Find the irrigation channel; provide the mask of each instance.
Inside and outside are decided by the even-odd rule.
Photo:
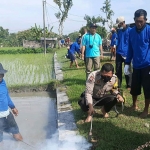
[[[30,93],[14,93],[10,94],[15,104],[19,111],[19,116],[15,117],[16,121],[17,122],[21,133],[24,139],[23,139],[25,143],[21,142],[16,142],[9,134],[5,133],[4,134],[4,138],[3,143],[0,147],[3,147],[3,150],[30,150],[37,149],[35,150],[45,149],[49,149],[45,147],[47,147],[48,142],[46,143],[52,136],[56,131],[57,129],[57,119],[56,98],[52,98],[51,93],[47,92],[32,92]]]
[[[44,91],[40,92],[21,92],[21,88],[16,93],[12,92],[10,95],[17,108],[19,111],[19,115],[15,118],[18,125],[21,133],[23,137],[23,141],[17,142],[13,139],[11,134],[4,133],[3,143],[0,143],[0,150],[81,150],[79,149],[85,150],[89,150],[92,146],[83,136],[77,135],[75,130],[77,129],[71,109],[67,110],[66,108],[70,107],[69,100],[65,92],[60,90],[56,89],[57,93],[57,102],[56,99],[56,92],[51,92],[49,89],[48,92]],[[63,75],[58,62],[54,60],[55,64],[55,68],[56,78],[58,80],[62,79]],[[54,70],[52,68],[52,78],[55,78]],[[63,102],[65,106],[62,105],[62,101]],[[55,58],[57,58],[56,56],[55,54]],[[26,91],[30,91],[29,89]]]

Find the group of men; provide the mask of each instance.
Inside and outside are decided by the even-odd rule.
[[[74,54],[74,50],[78,51],[81,47],[82,58],[85,59],[86,71],[86,75],[87,79],[85,92],[80,95],[82,99],[78,102],[82,110],[88,112],[85,122],[90,122],[92,118],[94,111],[93,105],[96,101],[98,106],[103,106],[101,110],[104,117],[109,117],[108,113],[114,105],[118,102],[125,102],[119,90],[117,89],[121,87],[122,77],[122,63],[125,63],[124,71],[126,80],[127,88],[131,88],[130,92],[132,96],[133,102],[132,108],[135,110],[138,109],[137,102],[137,98],[141,93],[141,87],[143,87],[144,94],[145,98],[145,105],[144,110],[141,115],[142,119],[143,118],[147,117],[150,100],[150,87],[149,89],[150,81],[150,26],[146,24],[147,18],[147,13],[144,9],[139,9],[134,13],[134,17],[135,25],[132,29],[126,25],[124,17],[117,18],[116,22],[119,29],[117,35],[117,42],[112,42],[112,49],[116,49],[116,75],[112,63],[106,63],[100,68],[100,54],[103,58],[102,41],[100,35],[96,33],[97,24],[91,24],[89,32],[85,33],[82,38],[78,38],[76,42],[70,46],[70,53]],[[2,64],[0,64],[0,143],[3,139],[3,131],[5,131],[13,134],[13,137],[17,140],[22,140],[21,134],[19,133],[19,129],[12,114],[12,113],[17,116],[18,115],[18,111],[15,106],[10,97],[8,91],[6,84],[3,78],[5,73],[8,71],[3,68]],[[133,67],[133,72],[131,75],[131,62]],[[72,55],[70,60],[74,60],[74,56]],[[94,65],[94,70],[92,73],[92,68]],[[119,86],[116,85],[119,80]],[[130,79],[132,75],[132,80]],[[9,107],[11,110],[10,112]]]
[[[125,20],[124,17],[118,17],[116,20],[116,24],[118,28],[117,34],[114,28],[112,30],[112,39],[111,43],[112,51],[112,56],[116,63],[116,71],[114,75],[114,68],[111,63],[107,63],[102,66],[99,71],[99,67],[100,59],[99,60],[100,54],[103,56],[102,46],[102,41],[100,36],[96,32],[96,25],[92,24],[90,27],[90,32],[85,35],[82,44],[82,56],[83,58],[85,53],[86,57],[86,71],[87,77],[86,84],[86,88],[85,92],[80,95],[82,99],[78,102],[82,110],[89,112],[85,122],[90,122],[94,111],[93,105],[95,101],[97,105],[104,106],[101,108],[104,117],[108,117],[108,113],[113,106],[118,102],[123,102],[124,100],[119,90],[121,88],[122,80],[122,62],[125,66],[124,71],[126,82],[126,87],[130,92],[132,96],[133,104],[131,108],[135,110],[139,109],[138,108],[137,101],[138,95],[142,94],[141,93],[141,87],[143,87],[144,94],[145,100],[145,106],[143,111],[139,117],[143,118],[147,117],[150,100],[150,87],[149,89],[150,81],[150,25],[146,24],[147,18],[147,13],[144,9],[140,9],[135,11],[134,15],[135,27],[131,28],[125,24]],[[118,82],[118,88],[115,88],[116,82]],[[94,66],[94,70],[92,73],[92,66]]]

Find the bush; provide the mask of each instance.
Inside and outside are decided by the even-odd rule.
[[[22,54],[37,53],[43,53],[44,51],[44,49],[42,48],[27,48],[13,49],[7,48],[9,49],[2,50],[4,49],[0,49],[0,54]],[[47,48],[46,52],[47,50],[47,53],[50,53],[54,51],[55,50],[51,48]]]

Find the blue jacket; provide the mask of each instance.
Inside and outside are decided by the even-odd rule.
[[[8,91],[6,84],[4,80],[4,78],[1,83],[0,81],[0,111],[7,111],[9,106],[11,109],[15,108],[15,106],[10,97]]]
[[[131,28],[127,26],[127,28],[126,29],[122,29],[118,30],[118,34],[117,45],[116,53],[122,55],[120,56],[126,57],[127,55],[128,48],[129,42],[129,35]]]
[[[117,33],[116,32],[112,34],[111,41],[111,46],[117,45]]]
[[[80,51],[80,45],[76,42],[74,42],[74,43],[70,45],[70,48],[69,53],[74,54],[75,54],[75,52],[79,53]]]
[[[140,69],[150,66],[150,27],[149,25],[145,25],[145,26],[141,31],[137,31],[137,28],[135,27],[132,28],[130,32],[129,39],[129,47],[126,60],[126,64],[130,64],[133,58],[133,68],[138,69]]]

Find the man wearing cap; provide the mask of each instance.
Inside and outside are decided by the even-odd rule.
[[[12,134],[14,138],[15,139],[19,141],[22,141],[23,138],[22,137],[20,133],[19,134],[19,129],[17,123],[16,123],[13,115],[11,114],[13,113],[16,117],[18,115],[18,111],[15,106],[10,97],[8,91],[6,84],[3,78],[5,73],[8,71],[4,69],[1,63],[0,64],[0,142],[2,142],[3,138],[3,132],[5,132],[12,133]],[[10,107],[11,111],[9,109]],[[12,113],[10,112],[12,111]]]
[[[141,9],[138,9],[134,14],[135,27],[132,28],[129,35],[129,44],[127,56],[125,63],[126,63],[124,70],[125,74],[129,74],[130,72],[129,66],[132,60],[133,66],[132,82],[131,87],[131,92],[130,92],[132,96],[133,102],[132,108],[136,110],[137,108],[138,110],[137,102],[137,98],[141,93],[141,87],[143,87],[144,94],[145,100],[145,105],[144,110],[140,116],[140,117],[144,118],[147,117],[150,100],[150,26],[146,24],[147,18],[147,13],[145,10]]]
[[[117,41],[116,58],[116,74],[118,78],[118,87],[121,88],[122,80],[122,63],[126,63],[125,62],[127,55],[129,40],[129,35],[131,28],[125,24],[125,20],[123,16],[119,17],[116,20],[117,25],[119,28],[117,35],[118,35]],[[132,75],[130,70],[130,74],[126,75],[125,76],[126,83],[126,87],[129,91],[131,87],[131,85]],[[130,69],[131,71],[131,66]]]
[[[88,78],[88,76],[91,72],[92,71],[92,67],[94,66],[94,70],[98,70],[100,67],[100,53],[102,57],[103,55],[102,44],[102,40],[100,35],[96,33],[96,31],[97,25],[94,23],[93,22],[90,26],[90,32],[89,32],[85,35],[83,40],[82,43],[83,48],[82,49],[82,59],[84,59],[84,53],[85,51],[86,63],[86,78]]]
[[[110,60],[115,60],[116,58],[116,51],[117,39],[117,35],[116,30],[117,29],[113,28],[111,30],[112,35],[111,38],[111,45],[110,43],[111,49],[111,56]]]

